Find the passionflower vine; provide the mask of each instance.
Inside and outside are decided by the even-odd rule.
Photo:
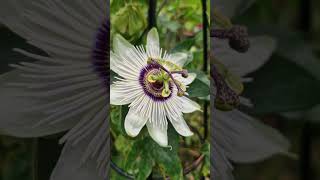
[[[198,104],[187,97],[188,93],[186,91],[189,84],[192,83],[196,76],[196,74],[188,72],[183,66],[186,62],[188,57],[186,53],[177,53],[169,54],[161,49],[159,43],[159,36],[157,30],[154,28],[148,32],[146,46],[133,46],[120,35],[116,35],[113,41],[113,52],[110,52],[111,62],[110,61],[111,69],[119,76],[116,81],[111,85],[110,94],[110,103],[114,105],[124,105],[129,104],[129,111],[125,119],[124,126],[128,135],[134,137],[138,135],[142,128],[146,125],[150,135],[159,145],[164,147],[168,146],[168,139],[167,135],[168,121],[169,120],[177,132],[183,136],[189,136],[193,135],[183,117],[183,113],[189,113],[201,109]]]
[[[18,0],[3,0],[0,9],[0,21],[11,30],[25,39],[30,44],[42,50],[42,54],[35,54],[26,50],[16,49],[14,50],[34,60],[30,62],[24,62],[10,65],[15,69],[0,76],[0,101],[0,133],[20,137],[39,137],[59,133],[65,133],[60,141],[64,147],[58,162],[51,175],[51,180],[64,180],[68,179],[87,180],[99,180],[108,179],[109,155],[109,122],[108,118],[109,108],[109,89],[108,85],[109,77],[108,63],[109,59],[109,6],[107,0],[92,0],[88,1],[78,0],[32,0],[27,2]]]

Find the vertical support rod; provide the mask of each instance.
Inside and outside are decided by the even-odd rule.
[[[311,159],[312,161],[312,151],[311,147],[312,143],[312,138],[311,140],[312,132],[311,134],[312,128],[310,122],[304,122],[304,124],[302,130],[301,138],[300,157],[300,179],[302,180],[313,179],[312,174]],[[310,39],[311,35],[310,36],[312,26],[311,5],[311,0],[300,0],[300,18],[299,29],[303,32],[306,39]]]
[[[38,175],[38,166],[39,168],[38,161],[38,138],[33,138],[32,143],[32,180],[39,180]]]
[[[157,26],[156,19],[156,14],[157,0],[149,0],[148,18],[148,29],[150,29]]]
[[[148,10],[148,29],[150,30],[152,28],[157,26],[156,18],[157,10],[156,12],[157,4],[157,0],[148,0],[149,9]],[[147,179],[148,180],[152,180],[153,178],[153,173],[151,173]]]
[[[207,5],[206,0],[201,0],[202,4],[202,14],[203,32],[203,57],[204,61],[203,66],[203,71],[206,72],[208,71],[208,24],[207,9]],[[206,101],[205,100],[203,109],[204,121],[204,138],[205,140],[208,136],[208,102]]]

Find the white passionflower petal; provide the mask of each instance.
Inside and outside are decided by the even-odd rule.
[[[117,54],[127,53],[125,52],[127,51],[134,48],[134,46],[126,40],[126,39],[119,35],[115,35],[114,39],[113,40],[113,51]]]
[[[182,112],[185,113],[191,113],[195,111],[201,111],[201,106],[197,103],[186,97],[181,97],[180,100],[181,100],[182,108]]]
[[[69,130],[60,142],[67,144],[63,151],[69,151],[71,145],[77,147],[86,138],[86,146],[81,146],[83,153],[76,157],[81,159],[83,172],[88,172],[87,179],[98,179],[97,176],[106,177],[109,160],[108,155],[109,136],[108,111],[109,90],[106,85],[109,78],[106,71],[109,41],[109,34],[108,15],[109,9],[107,1],[101,0],[84,1],[80,0],[51,1],[43,0],[33,0],[32,3],[19,0],[3,0],[0,10],[0,22],[24,38],[30,44],[44,51],[47,55],[38,55],[19,49],[14,50],[35,60],[33,63],[27,62],[10,65],[20,71],[20,77],[13,79],[9,78],[4,80],[11,83],[5,86],[1,81],[0,89],[4,89],[6,93],[0,93],[0,99],[13,102],[11,112],[15,115],[6,120],[0,120],[1,127],[0,132],[16,136],[31,137],[44,135]],[[65,179],[82,179],[77,176],[78,171],[73,170],[68,172],[64,172],[54,177]],[[62,156],[63,163],[58,163],[56,169],[65,168],[66,164],[72,165],[73,160]],[[95,172],[87,168],[98,167]],[[75,154],[78,149],[74,148]],[[93,162],[94,166],[88,165]],[[6,117],[5,113],[0,115]]]
[[[290,145],[287,139],[277,131],[274,129],[265,125],[249,116],[237,110],[229,112],[216,111],[216,116],[217,120],[220,119],[219,122],[224,123],[224,127],[232,126],[233,130],[228,135],[232,141],[232,148],[227,150],[227,156],[235,162],[240,162],[244,163],[260,161],[273,155],[277,154],[286,153],[288,150]],[[248,141],[243,141],[244,138]],[[221,122],[222,119],[224,122]],[[228,121],[225,120],[228,119]]]
[[[125,119],[125,123],[124,125],[126,132],[129,136],[134,137],[138,135],[141,130],[145,125],[148,119],[142,116],[134,110],[132,109],[130,109]]]
[[[37,112],[30,112],[26,111],[31,107],[35,107],[38,103],[39,105],[39,100],[29,97],[21,96],[19,95],[24,93],[24,90],[19,88],[9,87],[7,85],[8,82],[14,82],[20,78],[20,71],[15,70],[8,73],[2,74],[0,77],[0,92],[1,90],[0,101],[5,103],[0,103],[0,134],[5,134],[13,136],[24,137],[35,137],[44,136],[61,132],[69,129],[75,125],[76,120],[72,120],[62,123],[57,123],[50,126],[45,127],[41,128],[34,128],[34,125],[38,123],[39,119],[41,119],[47,115],[41,111]]]
[[[172,55],[171,53],[169,60],[176,64],[180,66],[184,66],[186,62],[188,59],[188,54],[184,53],[173,53]]]
[[[178,115],[180,116],[170,117],[168,117],[171,123],[177,132],[181,135],[186,137],[194,135],[193,134],[193,133],[188,126],[185,121],[182,115]]]
[[[160,42],[158,33],[156,28],[152,28],[149,32],[147,36],[147,41],[146,48],[147,52],[149,52],[152,58],[158,58],[162,55],[158,54],[160,53]]]
[[[221,62],[232,72],[241,77],[260,68],[270,58],[276,47],[276,42],[273,38],[265,36],[256,37],[250,38],[251,48],[245,53],[239,53],[230,48],[227,41],[224,40],[214,41],[213,45],[214,47],[214,54],[217,59]]]
[[[197,75],[196,73],[188,73],[188,77],[186,78],[184,78],[179,74],[173,76],[179,81],[186,85],[189,85],[196,79]]]
[[[167,127],[168,126],[165,126],[160,128],[156,125],[154,123],[150,123],[150,121],[147,121],[146,125],[149,133],[153,140],[157,142],[160,146],[165,147],[169,146],[168,145]]]
[[[67,179],[88,180],[93,179],[98,180],[102,180],[106,179],[99,175],[99,168],[97,168],[97,164],[95,160],[91,158],[84,163],[81,157],[85,156],[85,150],[91,142],[94,137],[92,133],[80,142],[78,144],[74,145],[70,143],[66,143],[66,144],[63,150],[55,168],[53,170],[50,180],[63,180]],[[109,154],[105,154],[105,158],[110,158]],[[104,150],[108,147],[100,147]],[[108,145],[109,141],[104,144]],[[98,146],[94,148],[99,148]]]
[[[162,52],[159,46],[159,36],[156,29],[154,28],[148,33],[146,49],[141,46],[134,47],[127,45],[130,44],[118,35],[116,39],[121,39],[120,43],[114,44],[114,52],[111,56],[116,58],[112,58],[112,68],[120,77],[111,85],[111,104],[120,105],[129,104],[130,109],[125,121],[125,128],[129,136],[137,136],[146,123],[150,136],[161,146],[168,146],[167,128],[168,126],[167,117],[175,128],[177,132],[184,136],[191,136],[192,133],[186,123],[182,116],[183,111],[189,113],[200,109],[199,105],[185,97],[187,85],[191,83],[195,78],[196,74],[188,72],[182,68],[183,62],[182,58],[176,58],[176,63],[169,58],[172,56]],[[123,49],[117,48],[118,44],[122,44]],[[177,113],[180,115],[176,117]]]
[[[134,81],[118,81],[116,82],[110,86],[110,104],[115,105],[123,105],[128,104],[134,101],[134,99],[138,97],[139,96],[143,95],[143,91],[141,87],[140,88],[140,84]]]
[[[118,63],[121,63],[122,60],[116,56],[114,52],[111,51],[110,54],[110,69],[114,72],[121,76],[122,76],[126,75],[121,73],[121,69],[122,68],[118,67]]]
[[[212,140],[210,146],[216,148],[210,148],[211,154],[210,158],[211,168],[215,171],[212,171],[212,176],[214,179],[225,180],[234,180],[232,172],[233,168],[233,167],[231,163],[227,157],[225,153],[226,153],[224,149],[223,144],[218,144],[217,141],[217,137],[211,135]]]

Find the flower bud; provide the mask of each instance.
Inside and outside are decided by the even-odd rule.
[[[243,53],[247,52],[250,47],[250,42],[248,36],[247,28],[243,26],[233,26],[228,32],[230,36],[229,41],[229,46],[233,49],[241,53]]]

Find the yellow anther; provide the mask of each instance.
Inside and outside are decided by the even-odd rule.
[[[179,90],[177,94],[180,98],[181,97],[185,95],[185,93],[186,92],[182,91]]]
[[[181,83],[180,82],[180,87],[182,91],[186,92],[187,88],[186,90],[186,86]]]

